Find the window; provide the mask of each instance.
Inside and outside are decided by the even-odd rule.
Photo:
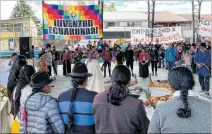
[[[134,27],[135,23],[134,25],[134,22],[128,22],[127,25],[129,27]]]
[[[114,27],[115,26],[115,22],[108,22],[107,25],[107,27]]]
[[[190,30],[191,28],[191,23],[181,23],[181,25],[182,29],[186,30]]]
[[[112,39],[125,38],[131,38],[131,32],[127,31],[123,32],[105,32],[103,33],[104,37],[104,39]]]

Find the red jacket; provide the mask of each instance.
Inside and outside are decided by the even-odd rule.
[[[144,53],[140,53],[139,56],[139,60],[140,62],[145,61],[149,61],[150,59],[150,58],[149,54],[146,53],[142,54]]]
[[[111,61],[112,59],[112,53],[113,52],[104,50],[102,56],[104,61],[105,60],[107,62]]]

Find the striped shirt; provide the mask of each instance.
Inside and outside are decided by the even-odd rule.
[[[98,93],[85,89],[81,89],[79,88],[78,87],[76,96],[73,102],[71,104],[72,89],[66,91],[61,94],[60,95],[58,98],[59,111],[62,117],[63,121],[65,125],[68,125],[70,121],[69,115],[72,105],[74,117],[74,130],[73,128],[74,133],[95,133],[95,126],[93,114],[92,109],[93,100],[95,96]]]

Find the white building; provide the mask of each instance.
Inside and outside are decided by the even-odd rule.
[[[104,17],[103,15],[104,21],[103,25],[104,27],[103,31],[104,33],[104,39],[116,39],[121,38],[130,39],[130,28],[133,27],[138,27],[147,28],[148,26],[148,17],[147,13],[143,12],[135,11],[118,11],[114,12],[104,12]],[[171,12],[156,12],[155,15],[155,27],[162,27],[181,26],[182,28],[182,33],[184,37],[185,41],[185,42],[190,43],[192,42],[193,35],[192,20],[192,14],[182,14],[178,15]],[[211,21],[211,20],[206,19],[211,15],[202,15],[202,18]]]

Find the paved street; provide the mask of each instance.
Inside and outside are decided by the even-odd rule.
[[[52,96],[56,97],[62,92],[69,89],[71,86],[71,82],[70,77],[63,77],[62,74],[62,66],[59,66],[59,73],[60,77],[54,82],[54,87],[51,94]],[[153,80],[162,79],[167,79],[168,73],[168,71],[167,70],[162,68],[158,70],[158,76],[153,76],[152,78]],[[211,100],[204,97],[201,97],[198,92],[200,90],[200,86],[198,80],[198,78],[196,74],[194,74],[196,83],[195,82],[195,86],[193,90],[196,96],[197,95],[199,98],[204,99],[208,101],[212,101]],[[152,92],[152,96],[158,96],[170,94],[171,93],[167,90],[160,89],[150,88]],[[138,77],[138,84],[130,88],[141,86],[142,88],[147,89],[148,87],[148,83],[149,79],[143,79]],[[151,117],[153,112],[153,108],[149,107],[146,107],[147,114],[150,119]],[[134,73],[138,75],[138,67],[137,63],[134,63]],[[142,93],[140,99],[141,99],[145,101],[146,99],[145,95],[146,94]],[[114,66],[114,64],[112,64],[112,69]],[[104,79],[107,81],[108,77]],[[210,79],[210,86],[212,82]]]

